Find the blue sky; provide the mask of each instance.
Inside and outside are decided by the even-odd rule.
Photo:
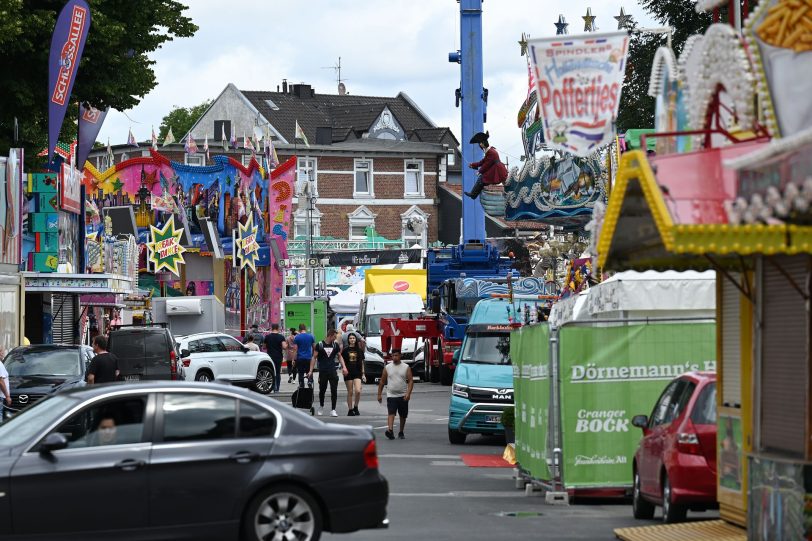
[[[447,62],[447,53],[459,47],[459,6],[455,0],[233,0],[188,0],[190,16],[200,28],[194,37],[172,41],[153,54],[158,84],[136,107],[125,112],[111,111],[99,136],[101,142],[124,143],[130,128],[138,140],[149,139],[152,125],[157,130],[162,118],[174,106],[190,106],[216,97],[230,81],[242,90],[276,90],[283,80],[312,84],[318,93],[337,93],[337,81],[333,67],[341,56],[342,76],[349,92],[358,95],[394,95],[403,90],[440,126],[450,126],[459,138],[459,110],[454,107],[454,91],[459,85],[459,65]],[[559,13],[565,15],[571,34],[583,31],[583,15],[590,6],[599,31],[614,31],[621,6],[643,26],[655,26],[651,19],[634,3],[602,0],[572,0],[554,3],[537,0],[486,0],[483,4],[483,33],[485,85],[489,90],[488,123],[492,143],[511,164],[518,160],[522,146],[515,118],[527,91],[527,68],[517,43],[523,31],[533,37],[553,36]]]

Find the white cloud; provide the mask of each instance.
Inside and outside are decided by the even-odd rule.
[[[124,143],[130,127],[138,140],[149,139],[151,125],[157,130],[163,116],[175,105],[190,106],[216,97],[229,82],[245,90],[275,90],[285,77],[292,82],[308,82],[320,93],[336,93],[336,79],[333,69],[324,69],[342,59],[342,77],[352,95],[394,95],[403,90],[440,126],[449,126],[459,138],[459,109],[454,108],[454,91],[459,85],[459,65],[447,63],[447,54],[459,47],[459,4],[451,0],[319,0],[308,2],[294,0],[248,1],[195,0],[187,12],[200,28],[194,37],[170,42],[153,54],[158,84],[139,105],[125,113],[110,111],[99,137],[102,142]],[[483,2],[483,36],[485,85],[489,90],[487,129],[491,134],[491,141],[512,164],[523,152],[515,117],[527,91],[527,68],[517,43],[523,31],[534,37],[553,36],[559,12],[568,19],[570,33],[580,33],[587,6],[591,7],[600,31],[614,30],[621,5],[643,25],[655,25],[635,4],[624,4],[601,0],[572,0],[553,9],[536,0],[492,0]]]

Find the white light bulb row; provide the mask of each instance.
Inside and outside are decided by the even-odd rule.
[[[724,201],[724,207],[728,218],[728,222],[732,225],[763,223],[770,225],[783,224],[795,215],[808,213],[812,204],[812,177],[808,177],[802,184],[800,188],[794,183],[789,183],[782,194],[776,186],[769,186],[764,195],[758,194],[752,195],[749,202],[743,197],[739,197],[734,201]]]

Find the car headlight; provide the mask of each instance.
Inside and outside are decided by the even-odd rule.
[[[370,352],[380,356],[383,357],[383,352],[377,348],[371,346],[367,346],[367,350]]]
[[[469,386],[465,385],[454,383],[452,387],[452,395],[459,396],[459,397],[468,398]]]

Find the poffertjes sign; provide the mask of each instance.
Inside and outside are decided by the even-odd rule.
[[[547,144],[559,150],[583,157],[587,157],[600,147],[613,141],[626,62],[629,38],[626,32],[591,34],[579,36],[560,36],[529,41],[529,51],[535,78],[537,95]]]

